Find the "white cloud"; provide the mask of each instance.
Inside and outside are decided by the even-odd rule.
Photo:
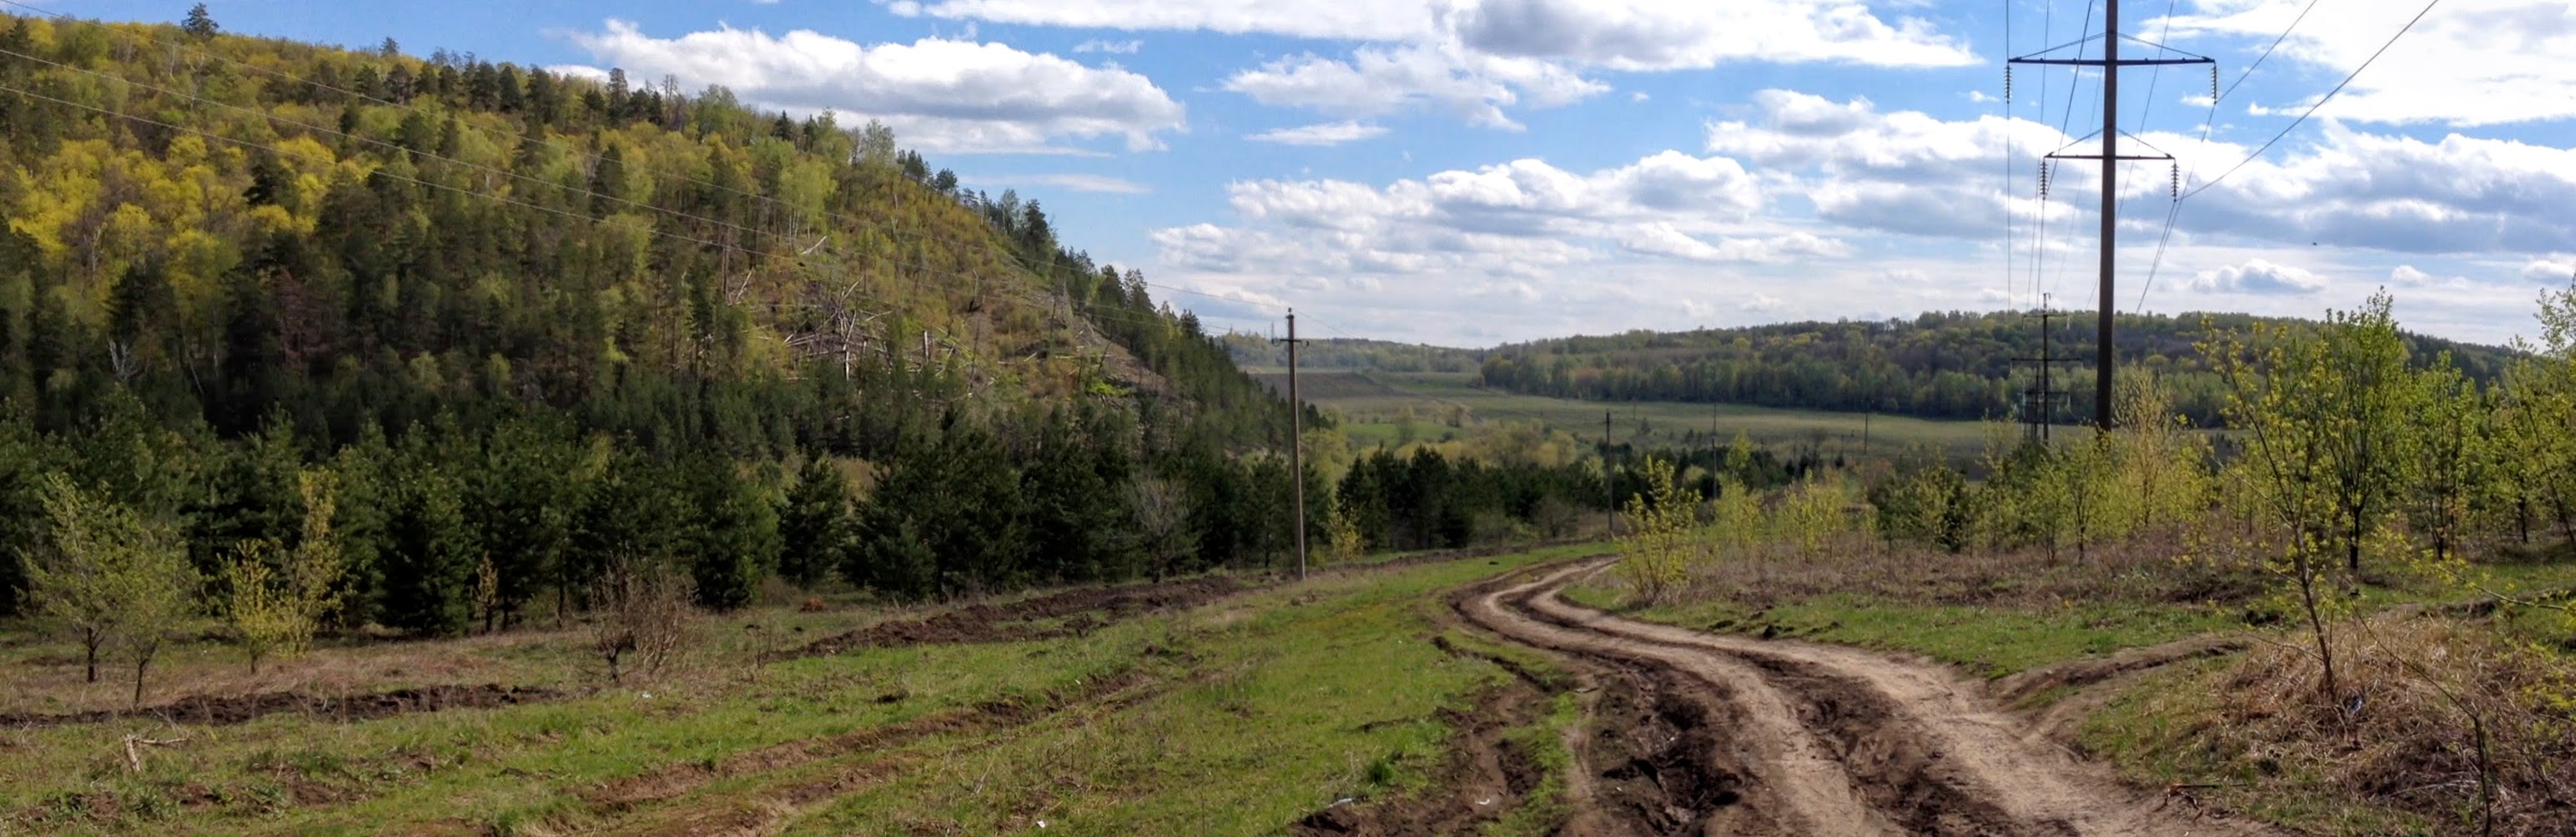
[[[1343,121],[1272,130],[1245,136],[1249,140],[1291,145],[1314,146],[1330,146],[1382,136],[1389,131],[1382,126],[1349,121]]]
[[[2180,231],[2301,246],[2344,246],[2413,253],[2538,252],[2575,240],[2576,170],[2576,149],[2451,134],[2437,141],[2359,132],[2329,121],[2310,139],[2284,143],[2183,204],[2178,221]],[[1710,123],[1706,148],[1759,166],[1778,182],[1777,191],[1805,196],[1824,220],[1864,229],[1980,240],[2000,238],[2011,216],[2025,229],[2044,210],[2053,229],[2083,229],[2095,219],[2100,183],[2096,167],[2078,162],[2057,167],[2047,204],[2037,200],[2031,160],[2072,140],[2048,124],[1991,116],[1946,121],[1916,111],[1883,111],[1863,97],[1841,102],[1795,91],[1763,90],[1752,97],[1760,118]],[[2168,181],[2163,166],[2128,166],[2120,183],[2130,207],[2122,228],[2151,236],[2161,225]],[[2180,157],[2182,169],[2213,177],[2245,157],[2249,147],[2151,131],[2143,139]],[[2004,185],[2006,147],[2015,148],[2010,190]]]
[[[1649,222],[1633,228],[1618,241],[1621,246],[1632,252],[1704,262],[1729,263],[1779,263],[1803,256],[1837,258],[1850,255],[1851,249],[1847,244],[1802,231],[1784,235],[1755,238],[1723,238],[1714,244],[1682,232],[1669,223]]]
[[[648,36],[628,21],[610,19],[600,33],[576,32],[569,37],[601,64],[624,67],[631,77],[678,76],[686,86],[720,84],[757,106],[806,113],[832,110],[853,120],[881,118],[910,146],[930,151],[963,152],[1045,150],[1056,140],[1122,137],[1131,151],[1160,147],[1159,133],[1186,129],[1185,109],[1146,77],[1114,67],[1093,68],[1052,55],[1028,53],[1000,44],[930,38],[907,44],[866,45],[801,29],[780,36],[728,27],[665,39]]]
[[[2562,0],[2451,0],[2430,12],[2319,112],[2322,116],[2372,122],[2447,122],[2459,126],[2563,119],[2576,115],[2576,10]],[[2419,3],[2359,3],[2305,18],[2279,48],[2274,59],[2308,67],[2322,77],[2339,79],[2363,63],[2423,7]],[[2271,41],[2297,16],[2308,0],[2196,0],[2193,12],[2172,20],[2172,40],[2236,36],[2251,50]],[[2313,98],[2256,102],[2263,112],[2304,111]],[[2301,85],[2301,95],[2314,96],[2323,90]],[[2151,20],[2140,25],[2161,30],[2162,22]]]
[[[2242,264],[2198,272],[2189,284],[2196,290],[2230,293],[2259,294],[2316,294],[2324,291],[2331,285],[2326,279],[2304,268],[2276,264],[2257,257]]]
[[[1136,54],[1141,48],[1142,40],[1111,41],[1092,39],[1075,46],[1072,51],[1076,53],[1089,53],[1096,52],[1112,54]]]
[[[1407,40],[1427,35],[1434,30],[1433,6],[1428,2],[1348,2],[1336,0],[1208,0],[1197,2],[1170,2],[1166,0],[938,0],[929,3],[899,2],[888,5],[896,15],[986,20],[991,22],[1099,29],[1142,30],[1203,30],[1229,34],[1261,33],[1310,38],[1386,41]]]
[[[1850,0],[1728,0],[1724,2],[1665,2],[1661,0],[1397,0],[1357,3],[1340,0],[1215,0],[1195,4],[1155,0],[947,0],[889,5],[898,14],[1055,26],[1142,30],[1203,30],[1358,42],[1347,56],[1293,55],[1240,71],[1224,87],[1272,105],[1302,108],[1342,117],[1373,117],[1426,101],[1473,125],[1517,129],[1506,108],[1548,108],[1600,94],[1609,87],[1583,75],[1588,71],[1659,72],[1706,69],[1741,62],[1832,63],[1896,67],[1960,67],[1978,60],[1961,43],[1915,18],[1891,21]]]
[[[1631,102],[1643,103],[1650,100],[1650,94],[1644,91],[1634,91],[1631,95]]]
[[[993,187],[1038,185],[1055,187],[1078,192],[1116,194],[1145,194],[1152,191],[1149,186],[1116,177],[1087,174],[1034,174],[1020,175],[969,176],[963,179],[968,183]]]
[[[1361,47],[1347,60],[1325,58],[1309,53],[1271,61],[1258,68],[1238,72],[1224,81],[1224,89],[1247,95],[1265,104],[1312,110],[1336,116],[1375,117],[1428,101],[1472,125],[1517,130],[1520,126],[1502,110],[1517,103],[1538,107],[1562,105],[1605,91],[1609,88],[1544,62],[1465,55],[1433,47],[1405,46],[1392,48]]]
[[[2526,280],[2555,284],[2564,283],[2576,278],[2576,254],[2553,253],[2546,256],[2530,259],[2519,272],[2520,277]]]

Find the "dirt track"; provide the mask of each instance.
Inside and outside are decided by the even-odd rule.
[[[1578,752],[1597,787],[1579,805],[1570,833],[1646,832],[1669,835],[2054,835],[2163,837],[2269,834],[2248,824],[2210,817],[2127,788],[2030,731],[2030,723],[1995,706],[1980,685],[1940,667],[1898,661],[1851,648],[1713,635],[1628,620],[1570,604],[1558,592],[1572,579],[1601,566],[1597,561],[1551,572],[1531,581],[1479,592],[1458,602],[1464,616],[1511,640],[1555,651],[1665,687],[1639,722],[1672,727],[1667,739],[1692,750],[1652,760],[1644,791],[1685,786],[1733,788],[1725,794],[1659,795],[1645,806],[1617,799],[1622,771],[1636,772],[1633,755]]]

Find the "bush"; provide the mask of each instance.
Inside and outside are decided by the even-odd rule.
[[[634,670],[653,676],[686,646],[693,629],[692,586],[687,577],[659,565],[620,564],[610,568],[593,587],[592,601],[596,610],[591,625],[593,648],[606,665],[611,683],[621,682],[625,671]]]

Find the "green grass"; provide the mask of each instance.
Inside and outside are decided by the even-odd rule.
[[[1869,601],[1847,594],[1779,605],[1759,614],[1733,602],[1717,601],[1662,605],[1622,613],[1633,618],[1708,631],[1759,634],[1768,629],[1773,635],[1920,654],[1992,679],[2043,665],[2243,627],[2240,612],[2196,605],[2076,604],[2042,610]],[[1617,592],[1589,584],[1569,589],[1569,597],[1588,606],[1616,610],[1622,605]]]
[[[1195,666],[1213,676],[1169,696],[1074,724],[1038,730],[946,760],[940,769],[839,800],[825,813],[802,822],[791,834],[899,833],[911,827],[981,832],[1022,829],[1044,818],[1050,834],[1188,834],[1267,833],[1342,798],[1372,798],[1413,789],[1440,763],[1448,732],[1435,713],[1506,674],[1474,655],[1453,655],[1436,648],[1423,602],[1440,591],[1538,560],[1580,555],[1588,548],[1577,546],[1518,555],[1432,564],[1381,575],[1352,575],[1259,595],[1217,613],[1173,624],[1202,658]]]
[[[1463,426],[1479,422],[1538,422],[1591,440],[1600,437],[1604,410],[1614,413],[1614,437],[1648,446],[1674,446],[1711,433],[1726,439],[1741,431],[1758,443],[1780,447],[1816,444],[1826,456],[1881,457],[1924,448],[1961,460],[1983,453],[1987,429],[1983,422],[1920,419],[1912,417],[1758,407],[1748,405],[1669,402],[1597,402],[1510,393],[1476,386],[1476,373],[1408,373],[1329,371],[1301,374],[1301,395],[1320,406],[1336,410],[1346,418],[1341,427],[1356,445],[1393,444],[1414,440],[1437,440],[1466,430],[1446,423],[1454,416],[1463,416]],[[1397,419],[1408,408],[1417,418],[1408,425]]]
[[[902,833],[911,827],[1015,831],[1045,818],[1054,834],[1266,834],[1340,798],[1385,796],[1417,787],[1442,756],[1447,734],[1436,714],[1506,674],[1484,658],[1442,652],[1429,641],[1439,631],[1422,605],[1437,592],[1533,562],[1582,554],[1579,547],[1338,575],[1247,594],[1186,613],[1129,620],[1076,639],[877,650],[762,665],[716,661],[671,676],[551,704],[404,716],[342,725],[282,714],[239,726],[190,729],[187,743],[150,752],[147,771],[127,774],[118,738],[156,727],[144,722],[0,732],[0,831],[43,811],[47,833],[368,834],[409,829],[485,834],[584,831],[721,809],[838,769],[891,757],[906,767],[881,783],[833,800],[796,824],[793,833]],[[1040,703],[1106,677],[1131,677],[1136,684],[1105,702],[1073,706],[1016,729],[969,729],[724,779],[614,821],[592,811],[582,794],[622,778],[725,760],[766,747],[866,730],[1009,699]],[[338,802],[294,805],[293,788],[326,788]],[[710,631],[741,631],[719,619]]]

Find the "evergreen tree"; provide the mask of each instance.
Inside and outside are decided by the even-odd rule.
[[[809,453],[794,485],[788,492],[778,516],[782,547],[779,576],[803,589],[812,590],[834,571],[850,562],[849,554],[854,548],[855,523],[849,490],[840,470],[828,456]],[[865,578],[851,578],[854,585],[867,583]]]
[[[200,41],[209,40],[219,33],[220,27],[212,18],[204,2],[193,5],[185,17],[181,26],[182,31],[192,39]]]

